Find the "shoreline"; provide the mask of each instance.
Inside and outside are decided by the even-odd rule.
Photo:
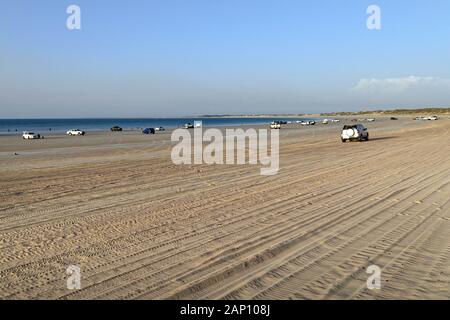
[[[416,117],[427,116],[432,115],[432,113],[428,114],[421,113],[413,114],[391,114],[369,113],[364,113],[362,114],[358,114],[344,115],[338,114],[325,116],[323,115],[312,114],[305,117],[299,117],[294,115],[288,116],[278,116],[278,117],[266,115],[243,117],[219,117],[195,118],[200,120],[215,119],[260,119],[262,122],[242,123],[231,123],[203,124],[203,128],[212,128],[216,127],[220,128],[229,127],[237,127],[260,126],[269,125],[271,122],[265,122],[262,120],[281,119],[285,119],[290,122],[293,119],[312,120],[316,121],[316,125],[321,125],[321,121],[325,119],[338,119],[342,121],[352,121],[356,120],[359,122],[365,123],[367,118],[373,118],[376,120],[383,120],[388,119],[391,117],[396,117],[400,119],[412,119]],[[43,130],[38,129],[11,131],[0,131],[0,136],[21,136],[24,131],[35,131],[45,136],[63,135],[71,128],[67,126],[67,129]],[[80,127],[80,129],[85,131],[88,133],[103,133],[110,132],[110,130],[106,128],[94,128],[92,129]],[[123,127],[123,132],[138,132],[150,126],[145,126],[143,127]],[[164,126],[167,132],[184,126],[181,123],[177,126]],[[450,119],[450,114],[441,114],[437,117],[442,120]],[[60,121],[68,119],[44,119],[47,120],[56,120]],[[137,118],[139,120],[147,120],[147,118]],[[158,118],[148,118],[150,120],[160,119]],[[161,118],[162,120],[175,118]],[[73,121],[78,119],[69,119]],[[29,121],[33,119],[25,119]]]
[[[125,131],[139,131],[145,128],[162,126],[167,129],[172,129],[181,128],[184,123],[191,122],[198,120],[205,122],[203,127],[244,126],[249,123],[238,123],[240,119],[241,121],[257,120],[250,125],[259,125],[270,124],[264,121],[285,119],[287,121],[292,121],[293,119],[306,120],[314,120],[317,122],[330,118],[343,119],[348,118],[353,119],[357,118],[359,122],[369,118],[386,118],[390,117],[407,118],[411,118],[436,115],[441,118],[450,118],[450,109],[439,109],[429,108],[427,109],[409,109],[374,111],[342,112],[326,113],[292,114],[263,114],[241,115],[203,115],[196,117],[168,117],[162,118],[132,117],[118,118],[114,117],[108,118],[42,118],[16,119],[10,118],[4,119],[0,119],[0,136],[21,135],[23,131],[35,131],[44,134],[51,135],[55,132],[59,134],[63,133],[72,128],[76,127],[82,130],[92,132],[102,132],[109,131],[108,128],[117,124],[122,127]],[[148,121],[150,125],[145,125],[133,127],[128,127],[120,122],[129,122],[132,121],[141,122]],[[222,120],[235,119],[234,123],[221,123],[207,124],[208,120]],[[108,125],[99,127],[90,127],[94,121],[104,122],[108,122]],[[69,122],[62,128],[52,128],[52,123],[59,123],[59,127],[65,121]],[[28,127],[14,128],[16,125],[24,126],[24,122],[28,122],[34,124]],[[41,127],[43,122],[47,122],[46,127]],[[180,119],[180,123],[172,123]],[[39,122],[39,127],[32,127],[37,125]]]
[[[191,121],[181,122],[176,125],[174,124],[170,124],[162,125],[167,130],[173,130],[178,128],[182,128],[184,124],[189,122],[193,124],[194,121],[203,121],[203,127],[227,127],[252,126],[269,125],[271,120],[279,119],[281,118],[269,117],[268,118],[262,117],[240,118],[202,118],[187,119],[183,118],[183,120],[189,120]],[[43,134],[52,135],[53,133],[62,134],[71,128],[69,123],[65,129],[56,129],[52,128],[52,130],[46,129],[35,129],[33,128],[24,130],[14,129],[8,132],[6,131],[0,131],[0,135],[21,135],[25,131],[35,131]],[[117,119],[119,126],[123,128],[123,131],[140,131],[149,127],[159,127],[160,125],[151,125],[139,127],[127,127],[124,125],[120,125],[120,120],[129,121],[130,119]],[[81,130],[88,132],[106,132],[110,131],[109,128],[94,128],[84,127],[80,124],[77,124]],[[236,119],[236,121],[232,121],[228,123],[208,123],[208,119]],[[154,119],[141,118],[139,119],[132,119],[131,120],[144,121],[148,120],[149,121],[161,120],[161,124],[168,120],[172,121],[174,118]],[[52,120],[61,122],[62,121],[70,120],[77,121],[77,119],[40,119],[51,122]],[[311,120],[319,121],[321,119],[315,118],[301,118],[297,117],[292,119]],[[250,119],[256,120],[258,121],[238,123],[241,120],[248,120]],[[28,119],[24,120],[33,123],[34,119]],[[101,121],[106,119],[97,119]],[[293,118],[285,118],[289,120]],[[84,118],[79,121],[85,120]]]

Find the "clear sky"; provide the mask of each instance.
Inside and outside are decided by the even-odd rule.
[[[309,0],[133,0],[129,1],[111,0],[39,0],[5,0],[0,7],[0,118],[57,117],[135,117],[184,116],[204,114],[289,113],[339,111],[402,107],[450,106],[450,0]],[[367,6],[375,4],[381,8],[382,30],[367,30]],[[81,30],[66,29],[67,8],[71,3],[81,7]]]

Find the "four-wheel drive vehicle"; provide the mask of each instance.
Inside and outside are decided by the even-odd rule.
[[[281,125],[288,124],[288,122],[283,120],[275,120],[277,121],[273,121],[272,124],[277,124]]]
[[[161,127],[157,127],[156,126],[155,131],[165,131],[165,128]]]
[[[356,124],[358,125],[345,125],[342,130],[341,137],[342,142],[353,140],[364,141],[362,140],[368,141],[369,139],[369,134],[366,128],[361,124]]]
[[[25,139],[41,139],[41,138],[43,139],[44,137],[37,133],[29,132],[23,132],[22,138]]]
[[[434,121],[438,120],[438,117],[436,116],[430,116],[426,117],[423,117],[422,120],[425,120]]]
[[[193,129],[194,127],[194,125],[190,123],[188,123],[184,125],[184,128],[187,129]]]
[[[155,134],[155,129],[153,128],[147,128],[143,130],[142,133],[145,134]]]
[[[272,122],[270,126],[271,129],[281,129],[281,124],[278,122]]]
[[[311,125],[315,125],[317,123],[314,121],[305,121],[301,122],[302,125],[307,126]]]
[[[118,126],[115,126],[110,129],[110,130],[114,132],[118,132],[124,130],[122,128]]]
[[[83,136],[85,135],[85,131],[84,131],[77,129],[71,129],[67,131],[67,135],[72,136]]]

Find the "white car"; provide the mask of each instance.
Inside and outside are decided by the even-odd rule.
[[[77,129],[71,129],[67,131],[67,135],[72,136],[84,136],[85,134],[85,132],[81,130]]]
[[[164,131],[166,130],[162,127],[157,127],[156,126],[155,131]]]
[[[368,141],[369,139],[369,133],[365,127],[361,124],[357,124],[355,125],[345,125],[342,130],[341,137],[342,142],[351,141],[364,141],[362,140]]]
[[[315,125],[317,123],[314,121],[305,121],[301,122],[302,125],[307,126],[311,125]]]
[[[339,123],[341,121],[338,119],[332,119],[331,122],[335,123]]]
[[[322,124],[328,124],[329,122],[329,120],[328,119],[324,119],[322,122]]]
[[[376,120],[373,118],[369,118],[365,120],[369,122],[373,122]]]
[[[40,139],[45,137],[41,137],[40,134],[31,132],[23,132],[22,138],[25,139]]]
[[[281,124],[278,122],[272,122],[270,126],[271,129],[281,129]]]

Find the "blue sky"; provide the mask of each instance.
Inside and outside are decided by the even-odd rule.
[[[450,0],[386,0],[318,0],[312,1],[288,0],[187,0],[113,1],[96,0],[62,1],[7,0],[3,2],[0,11],[0,118],[22,117],[105,117],[184,116],[205,114],[280,113],[318,112],[403,107],[450,106]],[[372,4],[379,5],[382,15],[382,30],[368,30],[366,8]],[[81,30],[66,29],[67,8],[71,3],[81,7]]]

